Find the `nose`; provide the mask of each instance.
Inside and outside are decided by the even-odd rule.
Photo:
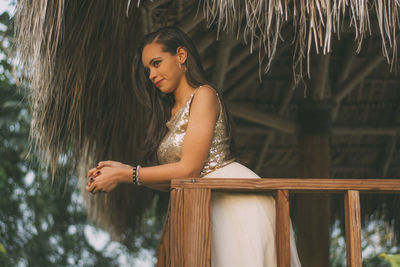
[[[153,83],[155,81],[156,75],[155,70],[152,68],[150,68],[149,73],[149,78]]]

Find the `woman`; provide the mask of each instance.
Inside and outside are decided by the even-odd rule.
[[[86,188],[90,193],[109,192],[121,183],[135,183],[159,190],[168,190],[171,177],[178,178],[192,177],[215,178],[260,178],[254,172],[235,161],[231,154],[232,141],[231,130],[231,123],[224,104],[216,92],[207,82],[195,47],[190,39],[178,29],[173,27],[166,27],[147,35],[140,46],[134,62],[134,73],[136,94],[150,110],[150,122],[144,146],[145,150],[144,157],[150,167],[134,167],[113,161],[100,162],[97,167],[89,171],[87,176],[91,178]],[[275,229],[275,202],[272,196],[266,195],[227,193],[213,193],[211,203],[211,219],[212,233],[211,256],[212,266],[253,266],[276,266]],[[291,236],[291,250],[292,266],[300,266],[293,237]]]

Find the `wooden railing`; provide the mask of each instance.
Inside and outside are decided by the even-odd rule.
[[[356,267],[362,267],[361,246],[361,226],[359,193],[400,193],[400,180],[390,179],[266,179],[204,179],[174,179],[171,183],[171,211],[169,220],[166,225],[168,232],[162,237],[165,244],[164,253],[164,265],[177,267],[184,266],[211,266],[211,236],[210,213],[211,191],[271,192],[276,192],[276,228],[277,256],[278,266],[283,267],[290,266],[290,240],[289,235],[290,231],[289,208],[289,193],[343,193],[345,200],[345,215],[347,254],[347,266]]]

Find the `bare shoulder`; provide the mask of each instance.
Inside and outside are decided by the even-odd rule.
[[[196,94],[197,98],[201,100],[201,102],[205,101],[210,103],[210,104],[214,105],[218,104],[218,96],[215,90],[211,86],[207,85],[201,85],[197,90]]]
[[[216,92],[213,88],[208,85],[203,85],[198,88],[193,99],[192,105],[192,109],[198,110],[202,109],[201,110],[209,113],[216,114],[219,112],[219,103],[218,96]]]

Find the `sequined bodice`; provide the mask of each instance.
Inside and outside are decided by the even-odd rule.
[[[186,131],[189,121],[189,112],[191,103],[197,89],[192,94],[187,102],[175,115],[171,120],[166,123],[168,131],[159,146],[157,153],[158,159],[161,164],[176,162],[180,160],[183,142]],[[220,110],[218,118],[215,125],[211,146],[208,156],[200,173],[200,177],[201,177],[209,173],[234,161],[234,159],[228,159],[229,151],[229,139],[226,134],[226,124],[224,114],[222,111],[222,107],[220,102]]]

